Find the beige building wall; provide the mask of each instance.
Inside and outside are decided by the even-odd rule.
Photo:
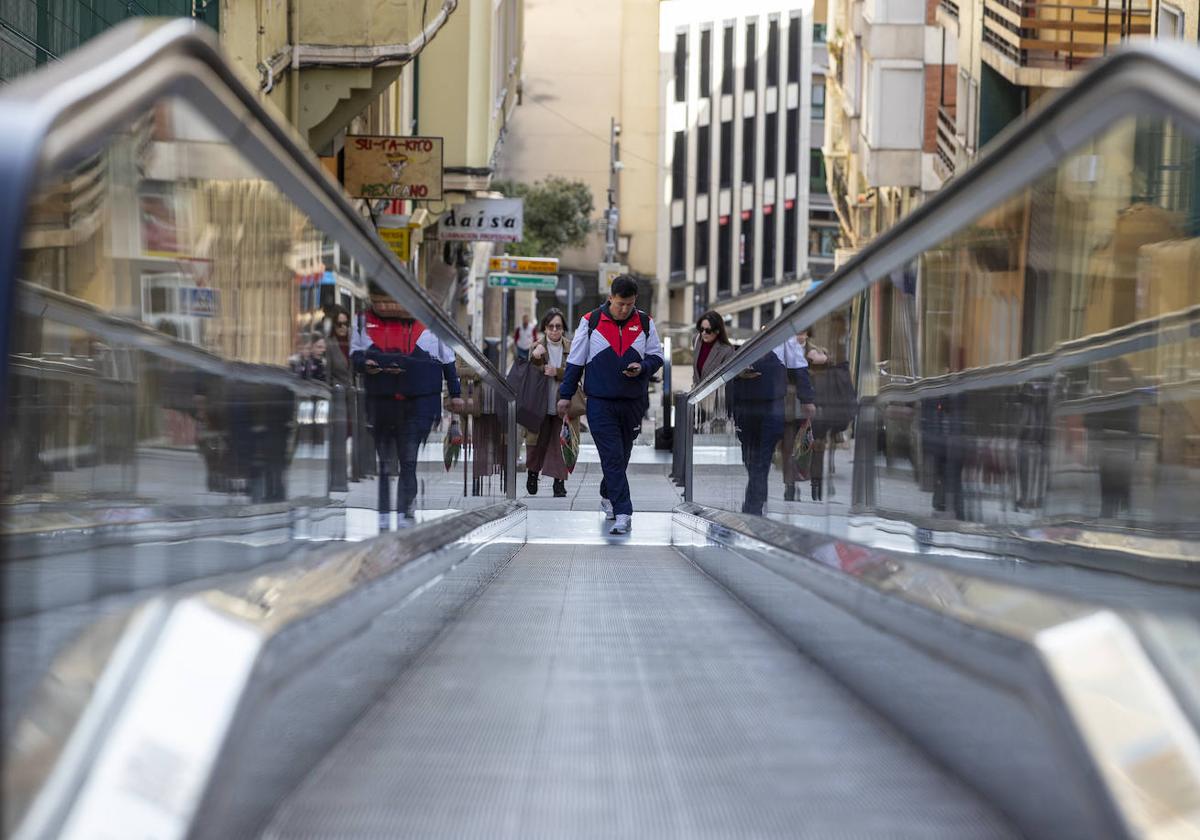
[[[620,121],[622,126],[620,156],[623,167],[619,174],[620,234],[629,236],[630,248],[628,255],[620,258],[638,275],[656,278],[659,239],[657,233],[659,208],[665,198],[659,195],[659,171],[662,165],[659,132],[661,105],[659,39],[659,4],[640,0],[622,0],[622,32]],[[665,312],[665,278],[659,277],[657,304],[658,312]]]

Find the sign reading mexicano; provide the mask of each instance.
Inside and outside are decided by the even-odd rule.
[[[443,196],[443,138],[364,135],[348,135],[346,139],[344,173],[345,188],[353,197],[373,199],[441,200]]]
[[[438,236],[440,240],[461,241],[520,242],[523,235],[523,199],[507,199],[473,199],[451,207],[441,216],[438,226]]]

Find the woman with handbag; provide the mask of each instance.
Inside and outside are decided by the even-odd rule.
[[[555,498],[566,497],[565,481],[570,471],[563,458],[561,438],[563,421],[557,416],[556,403],[571,344],[565,333],[565,317],[559,309],[553,308],[545,313],[539,325],[539,336],[530,353],[530,363],[551,379],[553,386],[549,388],[545,415],[537,431],[527,433],[526,444],[527,491],[533,496],[538,492],[539,473],[553,478],[553,494]],[[586,411],[581,388],[572,398],[568,414],[569,429],[575,440],[579,438],[579,417]]]

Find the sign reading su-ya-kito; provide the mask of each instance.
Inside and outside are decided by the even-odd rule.
[[[442,200],[443,196],[443,137],[411,137],[368,135],[347,135],[344,150],[344,180],[347,191],[354,197],[374,199]]]
[[[487,199],[471,199],[461,204],[451,206],[439,219],[438,236],[439,240],[460,241],[521,242],[523,235],[523,199]]]

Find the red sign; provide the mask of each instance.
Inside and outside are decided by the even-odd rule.
[[[786,200],[785,203],[785,209],[790,210],[794,209],[795,205],[795,200]]]
[[[773,214],[773,209],[774,209],[773,205],[765,205],[763,209],[763,213],[768,216]]]
[[[719,217],[719,224],[722,226],[729,224],[730,217],[727,215],[723,215]]]
[[[743,221],[748,221],[751,217],[751,211],[745,210],[741,212],[741,217]]]

